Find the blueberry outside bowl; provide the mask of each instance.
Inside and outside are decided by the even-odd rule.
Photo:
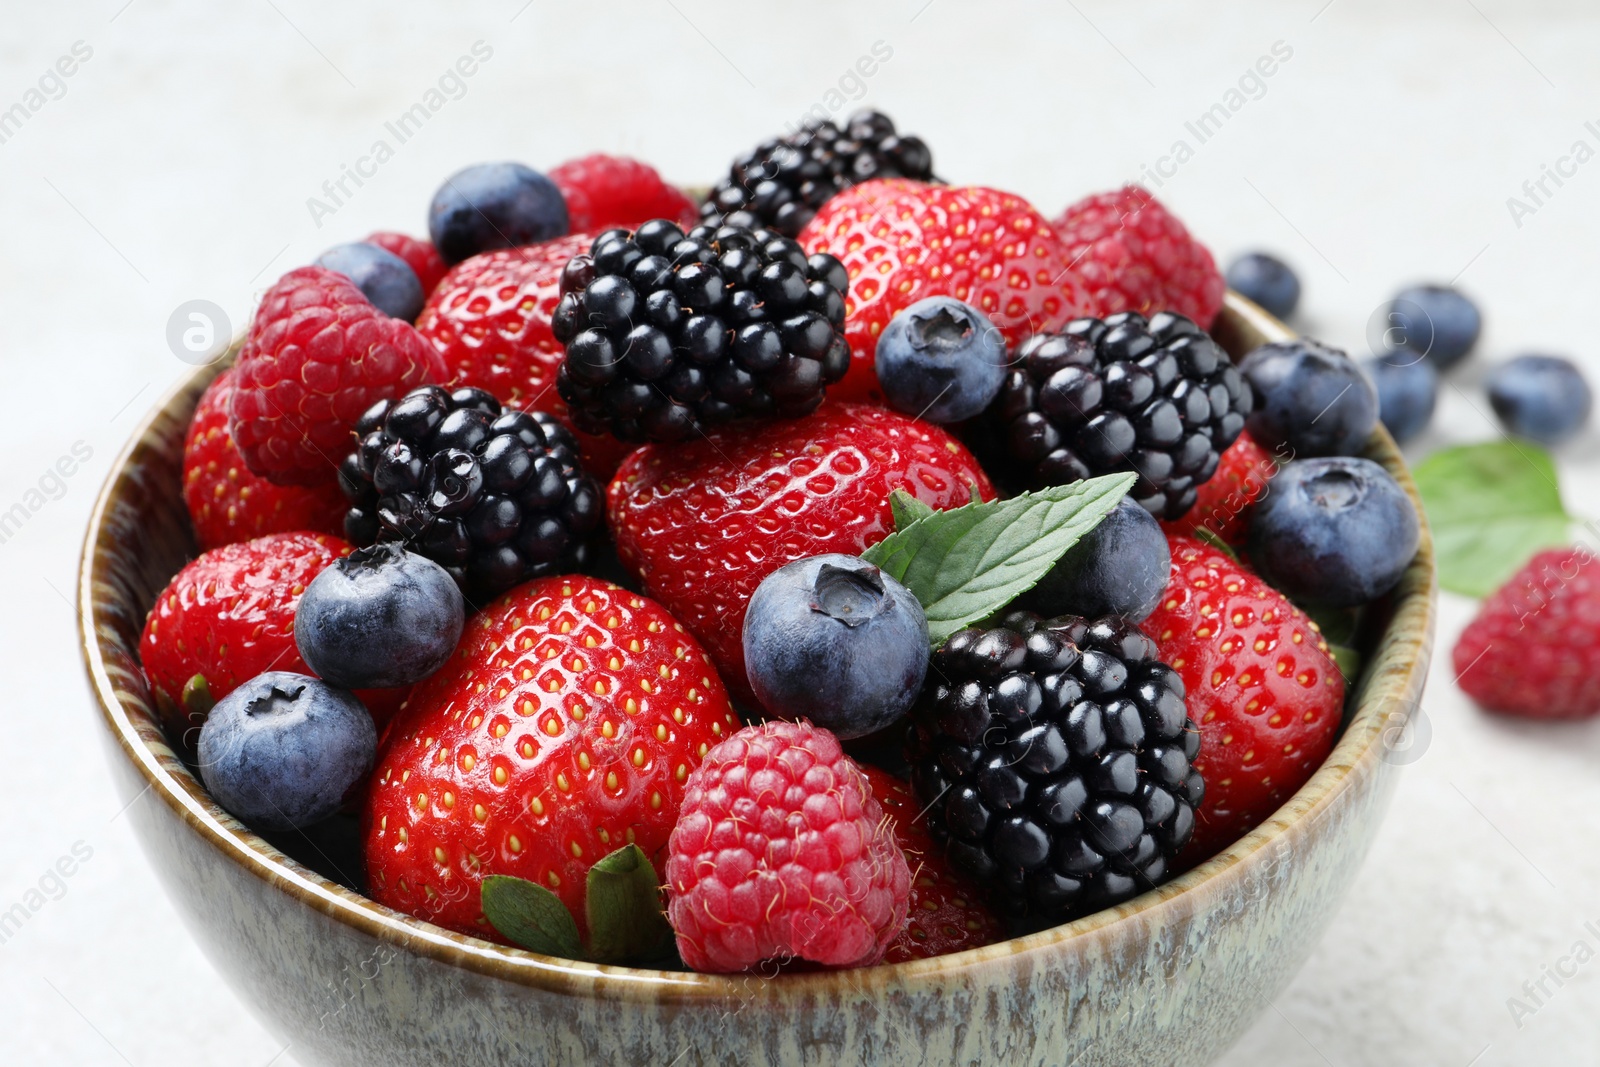
[[[1418,706],[1431,652],[1435,616],[1432,544],[1425,528],[1419,553],[1368,634],[1365,676],[1352,690],[1345,728],[1326,765],[1269,820],[1225,852],[1170,883],[1115,908],[1029,937],[937,959],[845,972],[729,977],[608,967],[549,958],[456,934],[370,902],[321,872],[348,872],[336,830],[312,839],[268,840],[248,830],[212,802],[164,737],[135,653],[152,599],[195,550],[179,490],[182,441],[190,412],[221,363],[199,369],[147,416],[112,470],[90,519],[79,584],[84,658],[104,719],[112,769],[137,833],[174,902],[214,964],[301,1064],[737,1064],[1054,1065],[1198,1065],[1219,1056],[1288,983],[1321,934],[1358,869],[1387,806],[1404,754],[1393,746],[1406,713]],[[1291,331],[1232,293],[1212,332],[1235,359],[1261,342],[1288,338]],[[1366,450],[1417,497],[1393,440],[1380,428]]]

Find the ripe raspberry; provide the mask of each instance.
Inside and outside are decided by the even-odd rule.
[[[567,407],[554,386],[556,373],[565,355],[551,331],[551,317],[558,301],[562,269],[573,256],[587,252],[593,239],[582,232],[533,245],[472,256],[451,270],[434,290],[417,321],[417,330],[443,355],[451,387],[472,386],[489,392],[509,408],[547,412],[568,422]],[[610,476],[631,447],[604,435],[577,434],[584,466],[603,479]]]
[[[1582,718],[1600,714],[1600,569],[1594,553],[1585,546],[1551,549],[1538,553],[1502,587],[1485,600],[1476,618],[1468,625],[1453,650],[1453,663],[1462,691],[1487,709],[1507,714],[1546,719]]]
[[[1189,717],[1200,727],[1201,745],[1194,763],[1206,785],[1192,840],[1179,861],[1198,862],[1229,844],[1266,819],[1310,778],[1330,752],[1341,718],[1346,684],[1318,628],[1302,611],[1245,566],[1209,545],[1184,537],[1172,537],[1171,581],[1158,609],[1140,625],[1158,643],[1161,658],[1183,678]]]
[[[1268,493],[1269,481],[1278,469],[1272,454],[1255,442],[1247,432],[1241,432],[1233,444],[1222,453],[1219,465],[1214,475],[1198,487],[1196,502],[1188,512],[1178,519],[1161,524],[1170,535],[1193,536],[1197,530],[1206,529],[1228,544],[1238,546],[1245,542],[1255,504]]]
[[[906,925],[889,945],[883,962],[895,963],[950,954],[994,943],[1006,938],[1004,930],[996,915],[982,902],[983,892],[953,868],[929,833],[924,812],[909,783],[873,766],[861,765],[875,798],[879,801],[913,872]]]
[[[688,781],[706,751],[739,728],[727,696],[700,648],[659,605],[608,583],[578,575],[538,579],[520,586],[469,620],[457,652],[442,669],[416,687],[407,709],[393,724],[374,770],[365,823],[366,859],[372,899],[457,931],[502,942],[481,912],[481,879],[493,874],[518,876],[553,890],[584,929],[586,874],[596,861],[629,843],[638,844],[659,871]]]
[[[564,163],[552,169],[547,176],[557,185],[566,201],[570,232],[595,234],[613,227],[632,229],[651,219],[662,218],[670,220],[688,230],[698,218],[696,206],[682,191],[663,180],[654,167],[634,159],[597,153]]]
[[[238,360],[230,414],[230,431],[249,469],[278,484],[324,484],[335,480],[339,463],[348,450],[355,421],[375,402],[397,396],[415,386],[444,379],[444,365],[438,353],[409,323],[393,319],[374,308],[348,278],[321,267],[302,267],[285,274],[263,297]]]
[[[797,238],[807,251],[831,253],[845,265],[850,277],[845,334],[854,358],[846,378],[829,392],[835,398],[867,398],[878,389],[873,368],[878,337],[896,314],[927,296],[948,295],[979,308],[1014,346],[1035,332],[1058,328],[1070,319],[1096,311],[1092,299],[1070,270],[1054,228],[1028,203],[1015,195],[984,187],[933,186],[905,179],[867,181],[830,198]]]
[[[607,512],[622,562],[707,647],[731,691],[742,700],[753,701],[744,671],[742,629],[749,599],[766,575],[797,559],[831,552],[858,553],[894,529],[888,494],[900,487],[937,510],[967,504],[975,488],[987,500],[993,488],[971,455],[942,429],[876,407],[829,404],[803,419],[720,429],[685,445],[646,445],[629,456],[608,488]]]
[[[711,750],[690,777],[677,823],[671,835],[665,874],[670,896],[668,913],[683,961],[698,972],[737,972],[771,959],[799,958],[834,967],[865,966],[880,961],[906,921],[911,883],[910,868],[861,768],[845,755],[836,737],[807,723],[771,722],[743,729]]]
[[[1164,310],[1178,312],[1208,329],[1221,306],[1226,284],[1209,251],[1189,234],[1186,228],[1143,188],[1130,185],[1116,191],[1090,196],[1068,207],[1055,223],[1073,273],[1099,307],[1098,315],[1132,310],[1148,316]]]
[[[430,241],[395,232],[378,231],[366,237],[364,241],[382,248],[398,256],[410,266],[417,275],[425,296],[433,291],[448,269],[442,257]]]
[[[346,503],[336,484],[311,487],[276,485],[248,470],[228,431],[228,411],[235,371],[230,368],[217,377],[201,396],[186,435],[183,469],[183,493],[199,545],[204,550],[269,534],[301,530],[334,534],[341,532]]]

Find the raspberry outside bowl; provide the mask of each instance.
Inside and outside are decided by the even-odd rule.
[[[1311,950],[1353,878],[1387,807],[1401,760],[1393,745],[1396,723],[1418,705],[1431,653],[1435,615],[1432,547],[1427,532],[1391,603],[1331,758],[1269,821],[1196,870],[1120,906],[1041,933],[950,956],[855,971],[732,977],[618,968],[554,959],[458,935],[373,903],[290,856],[218,808],[166,740],[136,657],[140,630],[153,597],[195,550],[178,484],[184,428],[199,396],[221,365],[198,369],[147,417],[115,465],[91,516],[78,589],[85,666],[104,715],[112,769],[139,837],[177,907],[214,963],[301,1063],[330,1065],[483,1063],[826,1064],[1200,1064],[1223,1052],[1289,981]],[[1235,359],[1258,344],[1292,334],[1254,305],[1231,293],[1212,333]],[[1394,442],[1379,428],[1365,450],[1417,497]]]

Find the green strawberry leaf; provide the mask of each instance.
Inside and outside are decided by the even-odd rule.
[[[1207,527],[1197,527],[1191,535],[1196,539],[1223,553],[1227,557],[1235,563],[1241,562],[1237,551],[1216,532]]]
[[[1359,679],[1363,663],[1363,656],[1356,648],[1329,641],[1329,653],[1345,681],[1347,697],[1351,694]]]
[[[1329,647],[1329,653],[1346,681],[1347,698],[1352,695],[1364,663],[1364,657],[1356,646],[1365,615],[1365,607],[1334,608],[1318,605],[1309,606],[1295,602],[1316,625]]]
[[[542,954],[576,960],[585,958],[576,924],[566,907],[555,894],[543,886],[514,876],[490,875],[483,879],[481,896],[484,915],[498,932],[519,946]]]
[[[1532,443],[1504,441],[1444,449],[1421,462],[1413,472],[1433,534],[1438,577],[1443,589],[1481,598],[1500,586],[1538,550],[1567,543],[1572,518],[1563,507],[1555,467],[1548,453]]]
[[[192,722],[203,722],[207,717],[216,703],[209,690],[208,681],[204,675],[197,673],[186,682],[181,691],[180,700],[183,711],[189,716]]]
[[[1110,512],[1138,478],[1133,473],[1099,477],[992,502],[978,502],[925,515],[861,553],[862,557],[906,586],[921,603],[927,617],[930,640],[935,648],[959,629],[990,616],[1033,587],[1063,555]]]
[[[636,845],[630,844],[611,853],[596,863],[587,875],[586,910],[590,934],[590,957],[597,962],[608,963],[658,960],[672,951],[673,933],[663,912],[659,879],[646,854]]]
[[[894,489],[890,495],[890,504],[896,529],[902,531],[916,521],[934,513],[933,508],[901,489]]]

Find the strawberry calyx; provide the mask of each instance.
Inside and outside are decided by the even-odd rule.
[[[485,876],[480,893],[484,915],[499,933],[520,947],[546,955],[601,963],[635,965],[668,963],[674,959],[674,938],[662,905],[661,883],[647,855],[635,844],[627,844],[604,857],[589,870],[586,881],[585,909],[589,938],[585,946],[571,912],[553,892],[538,883],[510,875]]]

